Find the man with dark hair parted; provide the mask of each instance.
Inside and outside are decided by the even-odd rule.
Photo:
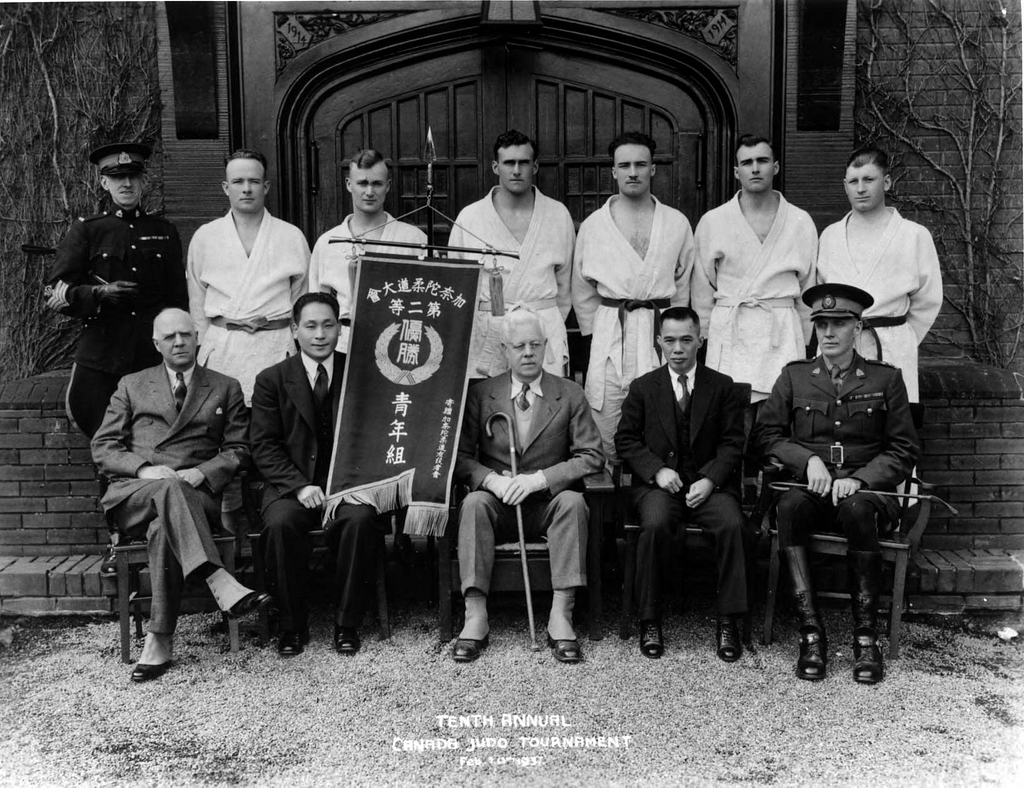
[[[608,149],[618,192],[581,224],[574,256],[572,299],[582,334],[592,338],[585,390],[601,433],[607,458],[611,461],[616,458],[614,441],[622,403],[632,380],[661,366],[656,340],[660,312],[670,306],[688,306],[691,274],[694,262],[694,243],[690,223],[682,213],[658,201],[651,192],[651,182],[656,173],[654,139],[638,132],[629,132],[613,140]]]
[[[817,280],[824,283],[846,283],[860,288],[873,295],[874,303],[864,314],[866,329],[859,335],[857,350],[866,357],[881,358],[901,368],[911,403],[919,401],[918,348],[939,314],[943,298],[940,264],[932,236],[926,227],[902,217],[895,207],[886,206],[886,195],[892,186],[888,154],[874,146],[854,150],[848,162],[843,184],[852,209],[842,220],[825,228],[821,235],[817,265]]]
[[[572,219],[565,206],[542,193],[534,184],[539,167],[537,142],[515,129],[497,136],[493,148],[492,170],[499,182],[481,199],[460,211],[448,241],[453,246],[518,252],[519,258],[459,253],[462,258],[482,258],[486,269],[502,269],[481,278],[469,363],[470,375],[476,378],[493,376],[507,369],[505,357],[500,348],[501,318],[492,314],[491,275],[500,276],[506,312],[525,307],[536,313],[543,325],[548,341],[543,367],[550,374],[565,375],[567,370],[568,348],[565,321],[571,308],[570,283],[575,233]]]
[[[702,216],[695,234],[697,259],[691,284],[692,305],[699,315],[708,345],[706,365],[752,387],[753,417],[758,403],[766,399],[783,366],[790,361],[804,358],[811,335],[809,309],[800,301],[800,294],[814,282],[817,233],[810,214],[790,203],[772,186],[781,166],[768,139],[753,135],[742,135],[736,145],[734,173],[740,187],[731,200]]]
[[[336,350],[340,325],[338,303],[332,295],[318,292],[302,295],[293,306],[291,332],[301,351],[257,374],[255,383],[251,426],[252,458],[266,484],[262,504],[263,529],[258,550],[263,550],[269,585],[280,607],[278,651],[281,656],[300,655],[309,639],[307,581],[310,552],[308,532],[321,528],[346,356]],[[359,628],[373,594],[377,557],[390,526],[390,516],[380,515],[369,505],[342,503],[326,526],[328,543],[335,556],[339,598],[336,610],[333,643],[337,652],[348,657],[360,650]]]
[[[313,248],[309,276],[309,292],[330,292],[339,302],[341,326],[338,348],[342,352],[347,352],[352,311],[351,296],[354,286],[356,268],[355,263],[357,251],[369,251],[392,255],[415,255],[416,251],[398,247],[374,246],[371,241],[396,242],[426,244],[428,240],[425,233],[417,226],[397,220],[384,208],[392,184],[387,160],[375,149],[362,149],[353,155],[346,169],[345,186],[352,199],[352,212],[339,224],[320,236]],[[350,243],[330,243],[331,238],[364,238],[368,243],[357,249]]]
[[[695,524],[713,536],[718,580],[716,654],[722,661],[735,662],[743,651],[736,620],[747,611],[746,567],[738,472],[744,441],[744,403],[731,378],[696,362],[701,340],[699,316],[688,307],[673,307],[662,313],[659,338],[666,364],[632,382],[624,403],[616,438],[617,452],[634,476],[632,495],[640,522],[634,594],[639,604],[641,654],[652,659],[662,656],[664,647],[662,629],[662,587],[672,572],[682,571],[673,561],[672,536],[681,526]]]

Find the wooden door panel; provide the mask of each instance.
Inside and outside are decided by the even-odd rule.
[[[492,139],[508,128],[518,128],[538,139],[541,163],[537,184],[544,193],[565,203],[577,224],[616,191],[606,150],[610,141],[623,131],[639,129],[656,139],[654,194],[694,219],[705,208],[704,154],[705,118],[692,97],[678,85],[619,66],[517,46],[500,44],[391,70],[338,90],[323,103],[312,119],[310,137],[317,150],[319,188],[311,198],[311,224],[317,236],[334,225],[351,210],[342,167],[348,156],[362,147],[374,147],[394,163],[387,210],[398,216],[424,204],[426,193],[425,132],[429,124],[435,141],[434,206],[450,217],[486,192],[495,180],[490,170]],[[438,220],[435,238],[442,244],[447,238],[449,226]],[[421,211],[412,221],[425,228],[427,216]]]

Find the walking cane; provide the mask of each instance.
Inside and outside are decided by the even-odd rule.
[[[861,491],[884,497],[888,497],[898,499],[921,500],[927,500],[939,503],[943,506],[952,514],[956,515],[960,512],[950,504],[939,497],[931,494],[899,493],[866,489]],[[769,484],[770,489],[781,492],[791,489],[809,489],[809,485],[801,483],[781,482],[774,482]]]
[[[528,569],[521,505],[516,503],[515,507],[518,530],[519,547],[526,599],[532,651],[541,650],[537,642],[531,591]],[[492,422],[499,417],[506,421],[509,435],[511,473],[514,478],[518,473],[516,453],[517,452],[514,421],[505,412],[496,412],[487,418],[485,425],[486,434],[489,438],[493,438]]]

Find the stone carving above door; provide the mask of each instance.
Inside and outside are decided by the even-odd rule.
[[[737,48],[738,36],[738,8],[668,9],[646,8],[614,8],[600,7],[602,11],[626,17],[681,33],[702,43],[710,48],[736,72],[738,58]]]
[[[311,47],[360,27],[384,21],[410,13],[406,11],[392,12],[355,12],[345,13],[324,11],[311,13],[282,11],[273,13],[276,32],[275,74],[278,79],[291,61]]]

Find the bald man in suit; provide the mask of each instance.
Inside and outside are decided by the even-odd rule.
[[[124,537],[147,540],[152,588],[151,620],[143,652],[130,677],[137,683],[157,678],[171,666],[173,638],[185,578],[195,574],[206,581],[219,607],[231,615],[244,615],[270,603],[270,597],[242,586],[224,569],[210,532],[220,513],[220,493],[237,472],[248,464],[247,415],[238,381],[196,365],[196,331],[191,317],[181,309],[166,309],[154,319],[154,343],[163,358],[163,364],[122,377],[92,443],[93,461],[111,482],[101,502]]]

